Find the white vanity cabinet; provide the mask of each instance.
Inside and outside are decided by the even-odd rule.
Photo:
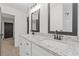
[[[31,43],[25,39],[23,38],[20,43],[20,56],[31,56]]]
[[[32,44],[32,56],[52,56],[54,55],[50,53],[44,49],[38,46],[39,45]]]
[[[28,39],[30,38],[21,38],[20,45],[20,56],[54,56],[54,54],[50,53],[50,51],[45,48],[38,43],[39,39],[38,41],[33,40],[35,41],[32,41],[33,38]],[[37,44],[36,45],[36,43],[37,43]]]

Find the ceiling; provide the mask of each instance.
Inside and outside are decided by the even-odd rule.
[[[1,3],[1,4],[14,8],[22,11],[27,12],[28,9],[32,7],[35,3]]]

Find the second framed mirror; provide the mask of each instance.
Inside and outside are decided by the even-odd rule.
[[[31,14],[31,31],[34,32],[40,32],[40,9],[36,11]]]

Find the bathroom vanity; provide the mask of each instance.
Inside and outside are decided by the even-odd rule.
[[[44,47],[43,47],[45,44],[44,44],[41,42],[42,41],[42,38],[40,38],[37,36],[37,37],[34,36],[32,35],[28,35],[26,36],[26,35],[22,35],[21,38],[22,39],[20,43],[20,54],[21,56],[52,56],[52,55],[56,55],[54,52],[52,52]],[[32,37],[31,37],[32,36]],[[38,38],[37,37],[38,37]],[[38,38],[39,38],[39,39]],[[41,44],[41,45],[40,45]]]
[[[77,42],[73,40],[70,38],[72,40],[66,40],[67,38],[66,39],[58,40],[53,39],[53,37],[49,36],[33,35],[23,35],[21,36],[20,49],[20,55],[23,56],[78,56],[79,54],[79,41],[77,41]],[[75,36],[74,39],[76,39]]]

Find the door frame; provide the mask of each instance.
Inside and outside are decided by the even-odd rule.
[[[5,14],[6,14],[13,17],[12,21],[11,22],[6,20],[7,21],[3,20],[2,23],[3,23],[3,27],[2,30],[3,28],[2,33],[4,34],[4,23],[13,23],[13,40],[15,37],[15,16],[7,13],[3,13],[2,11],[2,15]],[[3,34],[3,37],[1,38],[5,39]],[[2,16],[2,18],[3,18],[3,17]]]

